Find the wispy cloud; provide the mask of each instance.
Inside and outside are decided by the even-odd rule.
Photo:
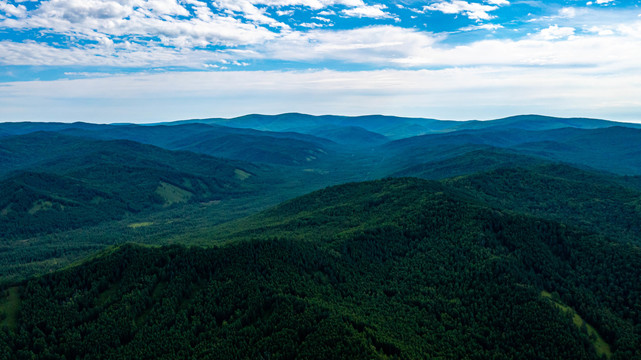
[[[481,24],[479,25],[472,25],[464,27],[459,29],[461,31],[469,31],[484,30],[493,31],[504,28],[502,25],[498,24]]]

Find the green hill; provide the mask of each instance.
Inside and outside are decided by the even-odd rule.
[[[289,165],[305,164],[313,160],[327,156],[336,144],[327,139],[305,134],[290,132],[271,132],[196,123],[157,125],[94,125],[81,123],[69,124],[59,124],[36,123],[17,128],[10,128],[20,135],[35,133],[40,129],[59,134],[94,140],[128,140],[160,147],[170,150],[185,150],[203,154],[237,160]]]
[[[641,303],[641,249],[542,219],[500,211],[486,206],[464,193],[439,183],[405,178],[342,185],[309,194],[247,219],[217,228],[207,242],[229,241],[225,246],[207,249],[177,247],[152,248],[128,245],[106,251],[85,263],[29,281],[8,291],[1,307],[12,325],[0,334],[0,352],[9,358],[182,358],[362,359],[380,358],[503,359],[532,358],[557,359],[641,359]]]

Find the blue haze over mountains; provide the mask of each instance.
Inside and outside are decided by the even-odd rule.
[[[399,171],[397,157],[403,166],[412,166],[462,155],[479,150],[489,150],[571,163],[624,175],[641,175],[638,145],[641,138],[641,125],[583,118],[558,118],[533,115],[524,115],[489,121],[443,121],[431,119],[395,117],[377,115],[353,117],[337,116],[319,116],[291,113],[278,115],[250,115],[229,119],[199,119],[149,125],[72,123],[5,123],[0,125],[0,136],[4,136],[2,144],[12,141],[9,137],[40,131],[55,132],[62,135],[101,140],[129,140],[172,150],[182,150],[224,158],[260,163],[292,166],[323,167],[328,162],[344,160],[346,155],[364,161],[379,154],[381,159],[371,170],[383,176]],[[12,150],[6,149],[2,154],[9,160],[12,156]],[[4,165],[4,173],[12,167]],[[18,155],[15,161],[22,161]],[[608,161],[616,157],[616,162]]]
[[[551,165],[561,164],[590,175],[593,182],[611,184],[635,191],[641,188],[641,125],[583,118],[560,118],[532,115],[524,115],[489,121],[448,121],[375,115],[355,117],[289,113],[278,115],[250,115],[229,119],[216,118],[188,120],[147,125],[75,123],[0,123],[0,182],[4,191],[0,197],[2,236],[13,238],[51,233],[51,223],[55,221],[57,230],[68,231],[124,219],[174,211],[184,206],[217,213],[206,215],[215,223],[250,214],[290,198],[331,185],[390,177],[416,177],[435,180],[489,173],[503,169],[530,169],[535,175],[544,172],[543,183],[564,176],[548,174]],[[193,215],[195,226],[202,226],[202,218]],[[626,195],[628,204],[635,195]]]

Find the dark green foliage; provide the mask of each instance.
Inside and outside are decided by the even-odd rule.
[[[0,337],[12,358],[34,355],[72,358],[261,358],[284,359],[341,358],[546,359],[597,359],[596,353],[588,337],[549,301],[540,296],[541,290],[553,291],[600,332],[610,344],[616,359],[639,359],[641,313],[635,310],[641,305],[641,252],[637,247],[612,243],[602,237],[577,231],[549,221],[491,210],[440,184],[414,179],[392,179],[334,187],[294,200],[243,223],[229,238],[246,238],[226,246],[207,249],[178,247],[150,248],[128,245],[107,252],[82,265],[28,281],[20,290],[21,301],[18,328]]]
[[[357,126],[329,126],[325,125],[318,128],[309,130],[308,132],[320,137],[326,138],[343,145],[363,147],[372,147],[386,143],[388,140],[385,136],[365,129],[365,128]]]

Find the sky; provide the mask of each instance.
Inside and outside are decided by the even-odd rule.
[[[641,1],[595,0],[591,1],[481,0],[97,0],[0,0],[0,121],[81,121],[107,123],[145,123],[207,117],[232,117],[252,113],[273,114],[289,112],[346,115],[382,114],[458,120],[498,118],[518,114],[591,117],[641,123]]]

